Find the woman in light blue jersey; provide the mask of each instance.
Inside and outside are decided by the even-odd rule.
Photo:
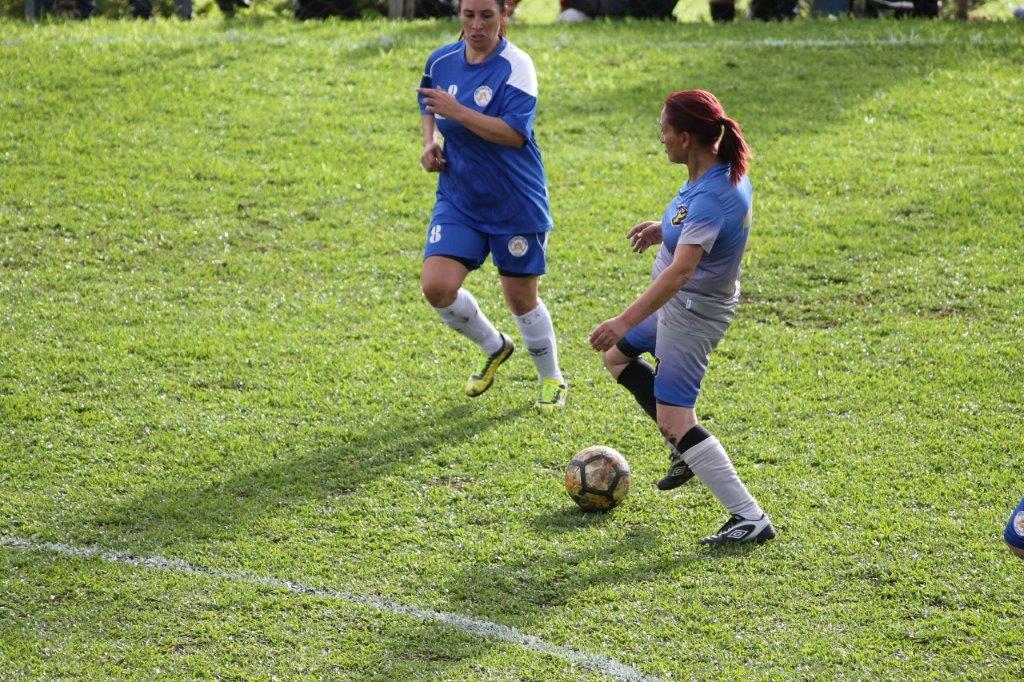
[[[539,277],[546,272],[547,234],[552,228],[545,171],[533,131],[538,92],[536,73],[531,58],[505,38],[506,0],[462,0],[459,13],[464,35],[458,41],[442,46],[429,55],[419,89],[423,150],[420,161],[426,171],[440,173],[435,205],[428,229],[421,282],[423,293],[445,324],[477,344],[484,354],[479,369],[470,376],[465,389],[468,396],[479,396],[491,387],[496,371],[515,349],[511,338],[496,329],[462,285],[470,271],[479,268],[490,254],[499,273],[504,297],[537,370],[540,384],[536,406],[544,412],[564,406],[568,387],[558,365],[556,340],[550,314],[539,297]]]
[[[730,517],[717,532],[700,540],[707,545],[766,541],[776,536],[770,520],[742,483],[719,440],[697,423],[694,407],[710,353],[727,330],[739,299],[740,264],[750,229],[752,189],[746,174],[750,153],[738,123],[726,116],[718,100],[709,91],[693,90],[669,94],[660,116],[661,140],[670,162],[687,166],[688,179],[668,204],[660,221],[641,222],[627,233],[637,253],[661,242],[652,272],[652,282],[646,291],[619,315],[598,325],[589,336],[593,349],[603,352],[606,368],[634,397],[657,424],[670,449],[670,471],[657,483],[660,490],[674,489],[696,475],[730,512]],[[655,356],[657,370],[639,358],[645,351]]]

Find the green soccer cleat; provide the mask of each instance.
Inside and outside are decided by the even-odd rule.
[[[508,336],[501,334],[503,345],[497,352],[485,358],[479,370],[471,376],[467,382],[465,390],[467,396],[476,397],[487,391],[491,386],[499,366],[509,358],[516,348]]]
[[[564,407],[567,397],[568,387],[565,382],[560,382],[556,379],[548,377],[542,380],[540,390],[540,394],[534,405],[542,412],[550,412],[560,408]]]

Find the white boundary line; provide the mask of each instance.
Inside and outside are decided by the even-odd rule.
[[[99,559],[107,562],[149,569],[167,570],[253,584],[277,590],[286,590],[296,594],[342,600],[389,613],[407,616],[419,620],[439,622],[480,638],[493,639],[515,644],[525,649],[557,657],[581,667],[601,673],[617,680],[643,682],[656,680],[634,668],[608,657],[552,644],[508,626],[482,619],[389,602],[375,596],[361,596],[241,571],[225,571],[193,564],[179,559],[170,559],[154,555],[142,556],[92,547],[79,547],[61,543],[37,541],[15,537],[0,536],[0,547],[42,552],[81,559]]]

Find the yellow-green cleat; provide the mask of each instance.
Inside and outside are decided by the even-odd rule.
[[[499,351],[485,358],[479,370],[471,376],[467,382],[465,391],[467,396],[474,397],[479,396],[488,390],[492,384],[497,371],[500,365],[511,356],[515,349],[513,342],[507,335],[501,334],[503,345]]]
[[[567,383],[549,377],[542,380],[540,390],[540,394],[534,405],[542,412],[550,412],[564,407],[567,398],[568,388]]]

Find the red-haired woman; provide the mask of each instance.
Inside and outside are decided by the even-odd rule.
[[[603,352],[606,368],[656,422],[669,447],[671,461],[668,473],[657,483],[660,490],[671,490],[696,475],[730,512],[730,519],[715,533],[700,540],[707,545],[767,541],[776,535],[770,520],[740,480],[721,443],[698,423],[694,408],[710,353],[728,329],[739,299],[740,265],[751,223],[751,186],[746,174],[750,152],[738,123],[727,116],[718,100],[709,91],[691,90],[669,94],[661,113],[661,140],[670,162],[687,166],[688,179],[668,205],[660,221],[639,222],[627,235],[637,253],[661,242],[648,289],[619,315],[598,325],[589,336],[593,349]],[[639,357],[644,351],[654,355],[657,371]]]

